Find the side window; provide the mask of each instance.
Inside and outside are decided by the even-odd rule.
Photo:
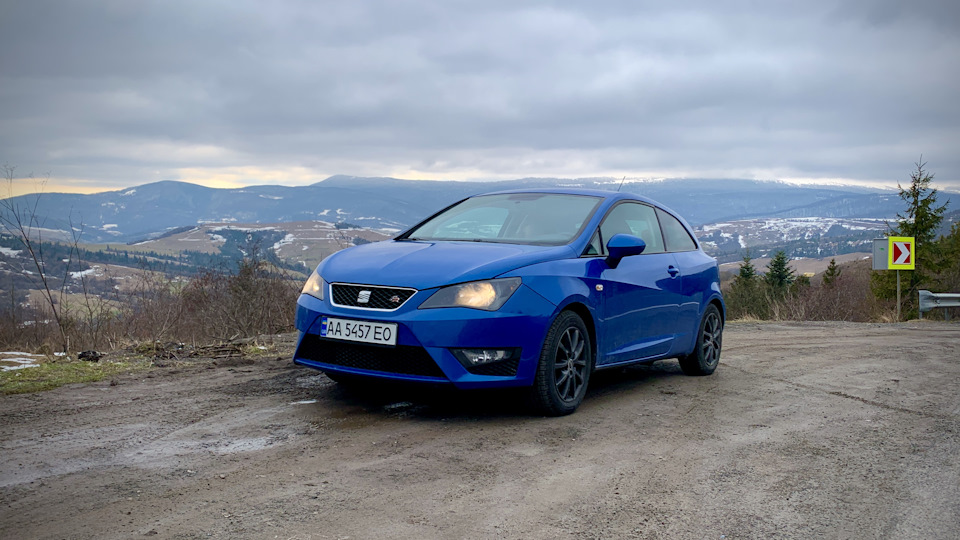
[[[654,208],[643,204],[631,203],[621,203],[611,210],[600,227],[600,235],[604,245],[613,235],[622,233],[636,236],[644,240],[647,245],[644,254],[665,252],[660,228]]]
[[[674,252],[691,251],[696,249],[696,244],[684,226],[675,217],[657,208],[657,214],[660,219],[660,223],[666,244],[667,251]]]

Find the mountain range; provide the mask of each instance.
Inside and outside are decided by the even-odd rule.
[[[621,183],[613,178],[562,179],[536,178],[491,182],[432,181],[355,177],[340,175],[310,185],[297,187],[265,185],[231,189],[211,188],[183,182],[165,181],[136,186],[124,190],[87,194],[48,193],[10,198],[5,203],[27,207],[35,202],[37,223],[49,232],[66,236],[82,228],[83,243],[128,243],[158,237],[174,229],[208,223],[278,223],[300,221],[325,221],[390,231],[406,228],[463,197],[488,191],[540,187],[575,187],[632,192],[657,200],[683,215],[694,227],[724,222],[776,218],[893,219],[905,206],[895,191],[846,186],[819,186],[736,179],[672,179]],[[960,193],[940,192],[938,202],[960,201]],[[956,219],[955,204],[950,204],[951,218]]]

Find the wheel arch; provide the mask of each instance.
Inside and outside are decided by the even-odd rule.
[[[721,318],[721,322],[725,324],[726,320],[726,313],[725,306],[721,299],[715,296],[708,301],[707,305],[714,305],[718,309]]]
[[[587,328],[591,345],[591,355],[592,363],[591,370],[595,370],[598,358],[597,358],[599,347],[595,320],[591,311],[585,304],[575,301],[564,306],[555,316],[554,320],[566,311],[570,311],[578,315]]]

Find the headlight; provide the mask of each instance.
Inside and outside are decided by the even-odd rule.
[[[315,270],[308,279],[302,289],[301,294],[307,294],[319,299],[324,300],[324,293],[325,283],[318,273]]]
[[[449,307],[464,307],[491,311],[495,311],[501,307],[519,287],[521,283],[521,278],[514,277],[467,283],[446,287],[439,290],[421,304],[420,309],[442,308]]]

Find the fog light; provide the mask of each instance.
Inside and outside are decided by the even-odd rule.
[[[520,348],[498,349],[482,349],[472,348],[470,349],[450,349],[453,354],[464,367],[468,368],[516,358],[519,356]]]

